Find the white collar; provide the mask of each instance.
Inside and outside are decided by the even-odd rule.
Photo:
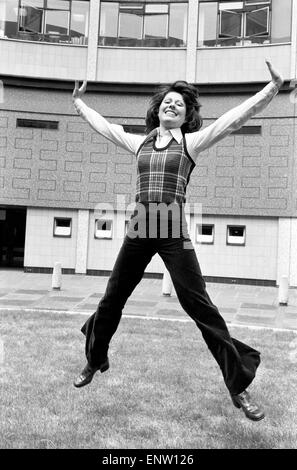
[[[176,142],[180,144],[183,138],[183,135],[180,128],[172,128],[174,129],[169,129],[169,131],[174,139],[176,140]],[[159,128],[158,129],[159,131]]]

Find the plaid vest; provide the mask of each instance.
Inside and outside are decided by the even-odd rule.
[[[176,203],[181,204],[186,202],[186,189],[191,173],[195,166],[195,163],[187,152],[185,137],[184,136],[180,144],[173,138],[166,147],[158,149],[155,145],[157,130],[153,130],[148,136],[140,147],[137,153],[137,170],[136,193],[136,202],[153,202]]]

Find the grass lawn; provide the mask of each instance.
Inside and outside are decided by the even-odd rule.
[[[117,333],[113,339],[110,350],[110,369],[104,374],[97,373],[91,384],[81,389],[75,389],[72,382],[85,364],[84,351],[84,338],[79,329],[87,316],[49,313],[1,312],[0,335],[4,353],[0,366],[0,448],[5,449],[17,448],[98,449],[263,449],[297,448],[297,385],[296,362],[290,360],[290,342],[297,337],[293,332],[277,332],[244,328],[230,328],[231,335],[262,351],[262,363],[250,390],[265,409],[267,417],[259,422],[251,422],[232,403],[218,367],[194,323],[184,323],[123,318]]]

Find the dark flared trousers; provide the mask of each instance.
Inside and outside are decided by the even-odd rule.
[[[161,256],[169,272],[180,303],[187,314],[193,319],[200,331],[209,349],[220,367],[226,385],[231,394],[241,393],[251,383],[255,376],[256,370],[260,363],[260,353],[247,345],[231,337],[224,320],[208,296],[195,251],[189,239],[183,236],[176,238],[130,238],[127,234],[119,253],[113,270],[107,285],[106,291],[98,306],[97,311],[86,321],[81,330],[86,335],[86,356],[89,363],[93,366],[98,366],[106,360],[110,341],[118,326],[125,303],[142,277],[145,269],[152,257],[157,253]]]

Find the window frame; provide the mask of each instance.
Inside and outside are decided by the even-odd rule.
[[[105,217],[103,218],[95,218],[94,225],[94,238],[99,240],[104,239],[112,239],[113,237],[113,220],[114,219]],[[100,229],[100,231],[97,227],[97,222],[101,221],[103,223],[111,222],[111,228],[108,230],[104,230]],[[104,232],[108,232],[108,235],[104,235]],[[98,232],[103,232],[99,234]]]
[[[65,217],[57,216],[59,217],[54,217],[53,226],[53,237],[62,238],[71,238],[72,234],[72,217]],[[56,222],[60,220],[68,220],[70,223],[69,227],[70,231],[70,233],[68,234],[62,234],[56,233],[56,229],[57,227]]]
[[[229,224],[227,225],[226,236],[226,245],[233,246],[245,246],[246,244],[246,225],[233,224]],[[242,228],[243,230],[243,236],[241,237],[243,240],[236,242],[235,240],[231,240],[230,242],[230,237],[235,238],[237,237],[229,235],[229,232],[231,228],[237,229]]]
[[[66,0],[68,3],[68,8],[63,7],[57,8],[50,6],[49,0],[42,0],[42,6],[36,7],[40,12],[41,16],[41,24],[38,31],[27,28],[22,18],[26,18],[21,13],[22,10],[26,8],[26,0],[18,0],[16,29],[17,39],[33,41],[39,41],[59,43],[64,43],[84,45],[88,43],[89,26],[86,22],[88,22],[90,7],[90,0]],[[79,35],[75,34],[71,28],[73,19],[72,12],[75,11],[75,2],[86,3],[88,6],[88,12],[85,18],[85,25],[87,24],[87,28],[85,28],[85,34],[78,33]],[[50,12],[68,12],[67,26],[60,26],[56,25],[57,29],[61,28],[65,29],[65,32],[58,30],[47,31],[47,18]],[[32,8],[35,8],[33,4]]]
[[[202,244],[213,245],[215,240],[215,224],[207,223],[204,223],[200,224],[196,224],[196,229],[195,240],[197,244]],[[200,233],[199,232],[200,226],[202,231],[203,227],[210,227],[212,228],[212,232],[211,236],[207,235],[202,235],[204,234]],[[211,237],[211,239],[206,239],[206,237],[203,241],[203,236],[207,237]]]
[[[215,47],[230,47],[243,46],[253,44],[271,43],[272,7],[272,0],[255,0],[254,2],[248,3],[244,0],[240,1],[232,1],[228,2],[220,0],[205,0],[200,2],[199,6],[207,4],[216,4],[217,8],[216,25],[216,38],[204,40],[204,32],[202,32],[203,38],[199,33],[199,23],[198,25],[197,48]],[[266,32],[258,33],[246,36],[247,26],[248,14],[258,11],[262,11],[267,9],[267,25]],[[224,12],[227,12],[237,14],[241,16],[240,36],[222,34],[222,18]],[[204,42],[210,42],[214,44],[208,45]],[[232,3],[234,7],[232,10]]]
[[[172,38],[175,44],[171,44],[171,39],[170,34],[172,29],[170,20],[171,10],[175,4],[185,4],[188,12],[188,1],[184,0],[176,0],[172,2],[167,0],[155,2],[154,1],[142,2],[136,0],[130,3],[123,1],[103,0],[100,4],[100,19],[105,4],[115,3],[118,5],[117,20],[117,24],[115,28],[117,32],[117,36],[112,38],[110,45],[109,42],[110,37],[105,34],[101,34],[101,22],[99,22],[98,46],[117,47],[171,47],[186,48],[186,35],[184,35],[183,39],[177,38]],[[142,10],[142,14],[141,37],[137,38],[129,37],[121,37],[120,33],[121,11],[121,5],[127,6],[127,8],[139,5],[139,11]],[[146,18],[154,15],[167,16],[166,23],[166,36],[159,36],[145,37],[145,30]],[[152,7],[158,5],[167,7],[167,12],[153,13],[146,11],[146,7]],[[185,23],[187,29],[187,20]],[[181,44],[176,44],[178,42]]]

